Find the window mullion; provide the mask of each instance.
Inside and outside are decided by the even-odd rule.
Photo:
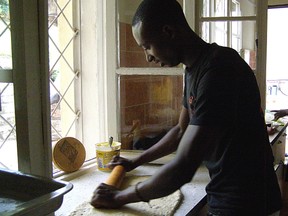
[[[50,142],[51,137],[50,132],[50,116],[48,90],[49,89],[48,72],[48,48],[47,43],[48,39],[47,14],[47,1],[25,0],[27,1],[10,1],[11,27],[13,62],[13,77],[15,101],[15,110],[17,138],[18,164],[19,170],[31,174],[48,177],[52,177],[51,147]]]
[[[240,16],[236,17],[200,17],[200,21],[203,22],[207,22],[211,21],[209,22],[222,21],[256,21],[257,16]]]

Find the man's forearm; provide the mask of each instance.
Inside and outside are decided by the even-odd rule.
[[[160,141],[145,151],[140,155],[134,159],[133,160],[134,167],[137,167],[145,163],[147,163],[167,155],[177,150],[178,145],[183,133],[178,125],[172,128]]]
[[[132,186],[120,192],[116,197],[117,201],[123,205],[134,202],[143,201],[148,202],[149,200],[165,196],[170,194],[181,187],[182,185],[191,180],[192,177],[196,171],[197,167],[192,168],[192,170],[190,166],[184,166],[188,164],[179,164],[174,160],[164,165],[163,165],[159,171],[149,179],[134,186]],[[178,177],[181,176],[181,178]]]

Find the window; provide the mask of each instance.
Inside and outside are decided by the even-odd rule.
[[[53,0],[41,1],[37,4],[32,0],[18,1],[10,1],[0,0],[0,35],[1,51],[0,55],[1,107],[0,115],[8,120],[3,114],[6,95],[14,99],[10,100],[11,106],[15,106],[15,120],[1,122],[1,129],[6,128],[4,134],[11,134],[14,139],[14,146],[3,144],[0,137],[0,162],[9,168],[15,169],[9,165],[10,161],[3,162],[3,155],[6,155],[9,147],[9,160],[18,162],[18,169],[25,172],[50,177],[52,176],[51,143],[64,136],[75,136],[85,145],[87,161],[95,156],[95,143],[102,142],[112,136],[117,140],[130,145],[131,136],[127,136],[133,127],[140,126],[141,135],[149,134],[148,138],[160,138],[162,131],[158,129],[169,128],[175,123],[175,116],[178,116],[179,103],[182,93],[182,68],[166,68],[150,67],[133,63],[127,57],[128,51],[135,55],[132,45],[130,20],[136,8],[140,1],[130,0],[108,1]],[[219,1],[217,16],[209,12],[216,1],[201,1],[179,0],[183,7],[187,17],[197,33],[202,32],[202,25],[207,25],[207,38],[212,41],[217,36],[212,34],[211,27],[216,28],[215,22],[219,22],[217,37],[225,43],[230,41],[231,46],[237,46],[248,51],[245,56],[249,59],[255,49],[255,38],[259,38],[259,47],[262,51],[257,54],[257,69],[265,73],[262,62],[265,57],[265,48],[263,44],[265,34],[255,35],[255,1],[251,0],[243,1]],[[60,117],[55,113],[60,112],[62,120],[66,119],[66,114],[69,114],[65,125],[54,125],[54,118],[51,122],[50,106],[55,118]],[[204,16],[197,16],[194,23],[193,10],[200,15],[199,2],[207,9]],[[261,12],[261,16],[265,18],[265,2],[257,1],[257,9]],[[57,103],[50,105],[49,84],[51,80],[51,93],[59,94],[55,98]],[[227,17],[220,15],[232,9],[239,14],[239,7],[242,16],[231,15]],[[3,60],[3,42],[12,48],[5,51]],[[8,2],[11,12],[8,17],[3,13],[7,8]],[[54,54],[48,63],[48,51]],[[266,32],[264,23],[264,30],[258,27],[257,31]],[[61,73],[60,85],[56,82]],[[261,82],[263,73],[258,73]],[[68,34],[61,38],[63,31]],[[260,89],[264,89],[260,81]],[[170,99],[171,92],[175,96]],[[140,55],[145,55],[137,49]],[[233,22],[240,22],[233,26]],[[48,47],[48,40],[50,44],[50,51]],[[49,27],[46,20],[50,22]],[[59,101],[60,109],[57,105]]]
[[[117,95],[109,88],[106,93],[107,86],[106,61],[105,31],[103,12],[105,9],[105,5],[103,1],[55,0],[50,0],[49,18],[50,68],[50,88],[51,110],[51,123],[52,143],[57,142],[61,137],[71,136],[76,138],[81,141],[85,148],[86,152],[86,162],[96,157],[95,144],[107,140],[110,135],[116,137],[107,124],[107,116],[111,115],[107,110],[107,97],[111,95]],[[109,123],[116,126],[116,120],[109,121]]]
[[[257,38],[256,33],[256,2],[248,0],[239,1],[233,0],[203,0],[199,5],[201,12],[199,16],[199,22],[200,26],[196,28],[199,32],[199,33],[205,41],[211,43],[215,42],[219,45],[231,47],[232,48],[239,52],[254,71],[256,68],[256,44],[255,42]]]
[[[10,157],[1,157],[0,161],[6,158],[10,160],[14,158],[13,164],[17,167],[17,155],[19,165],[18,169],[24,172],[51,177],[52,173],[51,151],[53,143],[65,136],[74,136],[85,145],[87,161],[95,156],[95,143],[102,142],[110,135],[116,136],[115,129],[106,123],[112,115],[107,110],[107,99],[109,92],[105,91],[107,77],[105,62],[106,58],[105,31],[103,11],[105,10],[105,2],[99,1],[49,0],[36,4],[30,4],[29,0],[24,2],[11,2],[11,9],[14,21],[6,28],[5,32],[9,32],[9,27],[13,26],[12,47],[15,54],[13,71],[9,69],[1,69],[1,82],[8,82],[13,86],[15,91],[15,104],[18,108],[16,114],[18,120],[17,127],[17,147],[9,145],[9,151],[1,144],[2,150],[1,154],[10,155]],[[91,22],[97,25],[97,29],[91,28]],[[15,128],[12,121],[9,126],[13,128],[15,137]],[[6,90],[1,88],[3,98]],[[112,125],[116,127],[114,115]],[[48,50],[47,41],[49,42],[50,54]],[[13,157],[10,149],[14,150]],[[51,93],[49,96],[49,82]],[[10,42],[5,39],[4,43]],[[47,108],[51,105],[51,110]],[[4,162],[7,167],[8,162]],[[90,47],[98,47],[93,49]]]

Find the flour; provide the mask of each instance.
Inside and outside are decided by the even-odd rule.
[[[173,215],[178,207],[182,200],[182,195],[179,189],[173,193],[165,197],[160,198],[151,200],[149,204],[144,202],[131,203],[124,206],[119,209],[97,209],[90,205],[89,200],[79,205],[69,216],[93,216],[97,215],[102,216],[110,215],[121,216],[166,216]],[[129,186],[134,185],[138,182],[143,181],[150,176],[128,176],[124,178],[123,185],[124,189]]]

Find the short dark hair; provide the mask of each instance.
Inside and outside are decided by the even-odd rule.
[[[141,21],[144,25],[148,24],[149,27],[161,27],[166,24],[175,26],[188,25],[183,12],[181,5],[175,0],[143,0],[136,11],[132,21],[132,26],[134,26]]]

